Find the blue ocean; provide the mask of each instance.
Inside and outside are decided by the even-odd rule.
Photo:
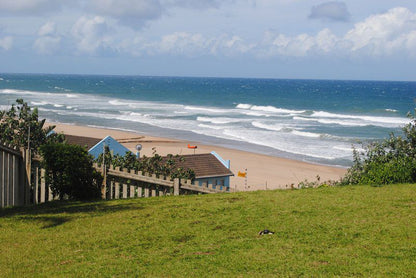
[[[386,138],[392,132],[400,134],[402,127],[409,122],[406,114],[415,110],[416,82],[310,80],[262,79],[119,76],[76,75],[0,74],[0,110],[7,109],[18,98],[22,98],[31,105],[38,107],[41,117],[53,122],[113,128],[207,144],[212,144],[254,152],[331,165],[349,166],[352,160],[352,145],[360,147],[362,142]]]

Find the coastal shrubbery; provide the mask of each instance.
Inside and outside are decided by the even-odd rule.
[[[51,141],[63,141],[63,136],[60,134],[50,133],[54,128],[55,126],[44,127],[45,123],[45,119],[39,121],[38,109],[36,108],[32,109],[23,99],[17,99],[16,104],[12,104],[9,110],[0,111],[0,141],[18,147],[29,147],[31,151],[36,153],[41,145]]]
[[[392,133],[389,138],[379,142],[374,142],[364,146],[364,151],[360,152],[354,148],[353,156],[354,158],[352,167],[348,171],[346,175],[341,181],[341,185],[356,184],[371,184],[376,185],[400,183],[416,183],[416,121],[415,116],[409,113],[410,123],[403,127],[403,135],[397,136]]]
[[[84,148],[77,146],[68,145],[62,143],[65,139],[63,134],[57,134],[52,132],[55,126],[51,126],[45,127],[45,119],[40,120],[37,107],[32,109],[23,99],[17,99],[15,104],[12,104],[9,110],[0,111],[0,141],[13,146],[28,148],[35,154],[40,152],[43,158],[43,162],[46,172],[46,181],[49,183],[54,195],[58,196],[62,199],[65,195],[72,199],[92,199],[98,197],[100,192],[99,187],[102,180],[101,175],[95,171],[92,165],[92,159]]]
[[[102,179],[101,174],[96,171],[92,165],[93,160],[85,148],[77,145],[71,145],[59,143],[48,143],[50,144],[45,144],[40,147],[40,152],[43,157],[43,162],[46,172],[46,181],[50,186],[54,195],[59,196],[61,200],[66,195],[72,199],[78,199],[82,200],[99,198]]]

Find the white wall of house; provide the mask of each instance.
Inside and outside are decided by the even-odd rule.
[[[230,187],[230,177],[229,176],[225,177],[218,177],[194,179],[197,181],[201,184],[204,183],[208,184],[212,184],[214,186],[221,186]]]

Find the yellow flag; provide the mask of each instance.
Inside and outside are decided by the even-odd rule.
[[[246,174],[246,172],[242,172],[238,171],[238,177],[246,177],[247,172]]]

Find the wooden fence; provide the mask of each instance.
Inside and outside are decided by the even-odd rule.
[[[178,195],[194,193],[212,193],[229,192],[229,188],[224,186],[213,186],[212,184],[198,183],[199,182],[194,183],[190,180],[183,180],[175,179],[172,181],[166,177],[156,177],[156,175],[147,174],[140,171],[129,170],[111,166],[109,169],[103,169],[96,164],[95,168],[103,173],[104,178],[105,176],[104,186],[102,190],[102,199],[114,199],[140,197],[150,197],[170,195]]]
[[[56,200],[58,196],[54,196],[51,189],[45,181],[45,169],[41,168],[39,158],[31,159],[30,151],[23,149],[18,149],[4,144],[0,142],[0,207],[17,206],[43,203],[49,201]],[[214,186],[210,184],[194,182],[187,180],[174,179],[173,181],[166,177],[160,178],[155,175],[151,175],[131,170],[115,168],[111,166],[109,169],[103,169],[97,165],[94,165],[96,169],[102,172],[105,181],[102,188],[102,199],[110,199],[148,197],[171,195],[177,195],[197,193],[212,193],[229,192],[230,188],[222,186]]]
[[[28,178],[27,172],[26,170],[31,167],[25,162],[29,161],[29,152],[12,147],[0,142],[0,207],[24,205],[30,203],[30,174]]]

